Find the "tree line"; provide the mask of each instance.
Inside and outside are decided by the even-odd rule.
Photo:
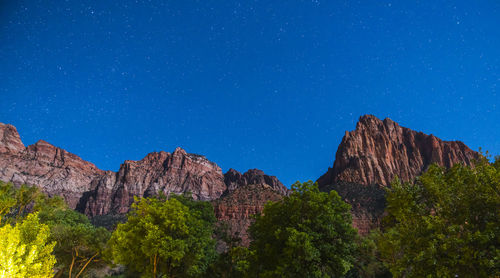
[[[289,196],[285,196],[281,201],[268,203],[249,229],[251,242],[249,247],[240,246],[238,238],[232,237],[223,224],[216,221],[211,203],[194,200],[187,195],[160,196],[148,198],[136,198],[124,223],[119,223],[113,231],[94,226],[86,216],[69,208],[62,198],[45,196],[38,188],[24,185],[16,187],[9,183],[0,182],[0,277],[102,277],[107,269],[117,269],[117,277],[388,277],[498,277],[500,270],[500,159],[491,162],[482,157],[472,168],[458,164],[449,169],[433,165],[413,183],[404,183],[396,179],[387,189],[387,205],[381,228],[361,238],[352,226],[350,208],[335,191],[321,192],[313,182],[295,183]],[[225,252],[216,252],[217,240],[225,243]]]

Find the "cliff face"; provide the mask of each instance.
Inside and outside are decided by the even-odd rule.
[[[384,209],[383,187],[389,185],[396,176],[403,181],[412,181],[432,164],[436,163],[442,166],[450,167],[457,163],[471,164],[473,160],[479,158],[479,154],[473,151],[460,141],[444,141],[432,135],[427,135],[421,132],[417,132],[401,126],[389,119],[382,120],[370,115],[360,117],[355,130],[345,134],[338,148],[334,165],[321,177],[317,181],[322,190],[327,191],[334,189],[348,202],[352,205],[353,223],[362,235],[377,226]]]
[[[224,182],[224,177],[220,168],[215,163],[208,161],[205,157],[186,153],[182,148],[177,148],[173,153],[161,152],[150,153],[140,161],[125,161],[117,173],[108,173],[93,182],[93,190],[86,193],[79,205],[78,209],[91,216],[111,213],[118,214],[127,212],[134,196],[143,197],[153,196],[160,193],[169,194],[180,194],[186,192],[191,192],[194,199],[203,200],[211,200],[219,197],[226,189]]]
[[[205,157],[187,153],[179,147],[172,153],[162,152],[149,154],[143,159],[139,161],[125,161],[118,172],[100,170],[93,164],[83,160],[77,156],[41,140],[35,144],[25,147],[21,140],[16,128],[10,125],[0,124],[0,180],[13,182],[17,184],[28,184],[37,186],[50,195],[62,195],[72,208],[76,208],[90,216],[112,213],[123,213],[127,212],[134,196],[150,196],[162,192],[166,194],[192,192],[194,199],[209,200],[217,198],[227,189],[221,169],[215,163],[208,161]]]
[[[346,132],[338,149],[333,167],[328,170],[326,174],[318,179],[319,186],[323,186],[340,182],[348,182],[366,185],[372,184],[389,185],[397,175],[402,181],[411,181],[425,170],[430,164],[435,163],[449,168],[456,163],[464,163],[469,166],[473,159],[479,158],[478,153],[473,151],[460,141],[444,141],[432,135],[427,135],[421,132],[417,132],[401,126],[387,118],[383,121],[371,115],[361,116],[354,132]]]
[[[288,189],[279,181],[277,177],[273,176],[266,175],[262,170],[256,169],[251,169],[243,174],[233,169],[229,169],[224,175],[224,180],[227,187],[229,191],[236,189],[236,188],[254,184],[259,184],[266,185],[275,191],[281,193],[279,194],[285,195],[288,193]]]
[[[224,175],[224,179],[228,190],[218,199],[212,202],[215,212],[216,217],[219,221],[227,223],[228,231],[233,237],[239,237],[243,245],[248,246],[250,241],[247,229],[253,221],[252,216],[261,213],[265,204],[269,201],[276,201],[288,194],[288,189],[274,176],[266,175],[263,171],[256,169],[251,169],[243,174],[233,169],[229,169]]]
[[[232,236],[241,238],[241,245],[248,246],[250,242],[248,232],[248,228],[251,224],[253,222],[252,215],[260,214],[268,201],[277,201],[284,197],[281,192],[277,191],[267,184],[250,184],[246,185],[240,186],[231,191],[226,192],[222,197],[211,202],[214,207],[216,218],[220,221],[227,224],[228,231]]]
[[[215,203],[217,217],[227,222],[232,233],[242,235],[247,243],[246,229],[251,221],[251,215],[260,213],[267,200],[275,200],[287,193],[287,189],[276,177],[267,175],[261,170],[253,169],[242,174],[232,169],[223,175],[221,168],[203,156],[188,153],[179,147],[173,153],[163,152],[152,152],[139,161],[125,161],[117,172],[100,170],[94,164],[84,161],[79,157],[44,141],[40,141],[25,148],[15,127],[0,123],[0,180],[13,182],[18,185],[23,184],[35,185],[50,195],[62,195],[71,207],[92,216],[124,214],[128,211],[134,197],[151,196],[161,193],[168,194],[177,194],[191,192],[194,199],[203,200],[216,200],[224,193],[222,200]]]
[[[15,127],[0,123],[0,180],[36,185],[50,195],[62,195],[70,206],[91,216],[119,214],[127,213],[134,196],[152,196],[160,193],[171,194],[190,192],[196,200],[213,200],[217,218],[228,223],[231,234],[242,236],[244,245],[248,243],[247,229],[251,222],[251,215],[260,213],[266,201],[280,199],[289,192],[278,179],[256,169],[249,170],[243,174],[231,168],[224,176],[219,167],[202,156],[187,153],[179,147],[173,153],[159,152],[150,153],[140,161],[125,161],[117,172],[100,170],[94,164],[84,161],[79,157],[44,141],[25,147]],[[443,141],[435,137],[403,127],[389,119],[380,120],[373,116],[362,116],[354,131],[347,132],[338,148],[334,165],[318,181],[321,190],[328,191],[334,189],[351,205],[354,225],[363,234],[377,226],[384,209],[385,203],[383,187],[389,185],[396,175],[404,181],[411,181],[433,163],[448,167],[456,163],[469,164],[480,155],[460,142]]]
[[[102,175],[104,172],[91,163],[85,161],[75,155],[41,140],[34,144],[25,148],[15,128],[10,125],[0,124],[0,180],[7,181],[11,181],[17,184],[27,184],[36,185],[50,195],[59,195],[63,196],[71,207],[75,207],[83,193],[89,190],[92,180]]]

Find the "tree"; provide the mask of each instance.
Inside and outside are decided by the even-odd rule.
[[[19,278],[30,277],[39,278],[52,277],[53,267],[56,261],[55,257],[51,254],[56,243],[49,240],[50,235],[49,226],[39,223],[37,213],[28,215],[22,223],[18,223],[15,227],[8,224],[0,228],[0,277]]]
[[[214,235],[220,245],[216,248],[226,249],[219,254],[205,275],[207,277],[218,277],[222,278],[233,277],[231,278],[246,277],[250,264],[249,259],[252,255],[251,251],[246,247],[241,246],[241,238],[237,235],[235,235],[230,232],[228,223],[224,221],[219,221],[216,226],[214,233]]]
[[[356,249],[355,262],[353,267],[345,276],[345,278],[353,278],[357,277],[370,278],[388,278],[393,276],[391,274],[380,259],[380,253],[377,248],[376,241],[380,235],[378,230],[374,230],[369,234],[365,236],[358,236],[356,240],[357,250]]]
[[[147,277],[199,276],[204,272],[215,255],[215,242],[212,238],[214,217],[213,208],[206,210],[210,204],[196,203],[181,196],[176,196],[167,200],[164,196],[157,198],[148,198],[136,199],[128,216],[127,222],[119,225],[112,235],[110,245],[113,259],[117,263],[123,264]]]
[[[57,242],[54,249],[54,253],[57,259],[56,270],[57,270],[56,277],[60,277],[64,274],[71,278],[73,277],[78,278],[86,271],[90,269],[102,266],[103,262],[103,252],[110,237],[110,233],[105,228],[98,228],[92,225],[86,216],[69,208],[63,200],[59,197],[45,198],[35,204],[35,209],[39,210],[39,214],[40,222],[47,224],[50,229],[50,239]]]
[[[353,264],[355,248],[354,240],[357,233],[351,224],[350,206],[343,201],[335,191],[328,193],[320,192],[317,186],[310,181],[302,184],[298,182],[292,185],[292,193],[278,202],[266,204],[263,212],[250,227],[251,242],[250,249],[254,254],[251,261],[250,270],[252,276],[267,277],[323,277],[340,276],[346,273]]]
[[[24,185],[16,188],[10,183],[0,183],[0,222],[13,224],[21,221],[31,212],[36,212],[40,222],[48,227],[50,232],[49,241],[57,242],[54,248],[54,253],[57,261],[56,266],[57,273],[56,278],[66,273],[68,277],[78,277],[90,268],[101,266],[102,260],[102,252],[111,234],[106,229],[94,227],[86,216],[69,208],[63,199],[59,196],[53,197],[49,197],[41,192],[37,187]]]
[[[457,277],[491,277],[499,275],[500,247],[500,161],[491,164],[483,157],[472,168],[458,164],[449,169],[433,165],[413,183],[402,183],[398,180],[394,181],[388,193],[386,210],[387,216],[384,220],[384,232],[377,243],[383,259],[395,277]]]
[[[24,184],[17,188],[11,183],[7,183],[0,181],[0,225],[3,223],[13,223],[22,219],[28,212],[28,206],[30,205],[38,198],[42,195],[37,187],[33,186],[29,186]]]

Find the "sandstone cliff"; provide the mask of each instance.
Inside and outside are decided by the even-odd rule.
[[[219,197],[226,189],[222,172],[219,166],[208,160],[203,156],[186,153],[182,148],[177,148],[173,153],[163,152],[157,152],[151,153],[141,160],[137,161],[125,161],[116,174],[111,172],[94,180],[92,186],[93,190],[88,192],[83,196],[78,208],[90,216],[106,214],[117,214],[126,213],[135,196],[153,196],[160,193],[169,194],[178,194],[190,192],[195,200],[211,200]]]
[[[220,201],[214,203],[217,217],[227,222],[230,230],[234,235],[241,235],[245,243],[249,243],[246,230],[251,221],[251,215],[260,213],[267,200],[277,200],[288,191],[276,177],[267,175],[263,171],[256,169],[249,170],[243,174],[233,169],[224,174],[218,165],[199,155],[186,153],[183,149],[177,148],[173,153],[163,152],[152,152],[139,161],[126,160],[117,172],[100,170],[94,164],[84,161],[79,157],[42,140],[25,148],[15,127],[0,123],[0,180],[13,182],[18,185],[23,184],[35,185],[50,195],[62,195],[70,206],[92,217],[106,215],[119,217],[127,212],[135,196],[152,196],[160,193],[169,194],[178,194],[190,192],[195,200],[217,200],[224,192],[224,196]]]
[[[172,194],[191,192],[195,199],[210,200],[217,198],[226,190],[222,170],[214,163],[209,161],[203,156],[186,153],[182,148],[177,148],[173,153],[161,152],[150,153],[143,159],[139,161],[125,161],[121,166],[118,172],[100,170],[93,164],[83,160],[75,155],[41,140],[34,144],[27,147],[23,144],[17,131],[14,126],[0,123],[0,180],[13,182],[17,184],[28,184],[37,186],[50,195],[62,195],[72,208],[76,208],[90,216],[106,214],[118,214],[127,212],[134,196],[151,196],[159,193]]]
[[[387,118],[383,121],[371,115],[361,116],[354,131],[346,132],[337,151],[334,165],[322,176],[317,181],[322,190],[327,191],[334,189],[348,202],[352,205],[353,223],[358,229],[361,234],[365,234],[371,229],[378,226],[379,221],[384,209],[384,186],[388,186],[397,175],[402,181],[412,181],[432,164],[436,163],[442,166],[450,167],[456,163],[471,165],[473,160],[479,158],[479,153],[471,150],[464,143],[457,141],[444,141],[432,135],[428,135],[401,126]]]
[[[279,201],[283,196],[282,192],[277,191],[268,184],[249,184],[237,187],[233,191],[228,191],[219,199],[212,201],[214,207],[216,218],[220,221],[227,224],[228,232],[234,237],[239,237],[243,246],[248,246],[250,242],[248,232],[248,228],[253,221],[252,216],[261,213],[265,204],[269,201]]]
[[[332,184],[339,182],[348,182],[366,185],[372,184],[389,185],[397,175],[402,181],[411,181],[425,170],[431,163],[436,163],[442,166],[449,167],[456,163],[464,163],[469,166],[473,159],[477,159],[479,154],[473,151],[460,141],[444,141],[432,135],[428,135],[401,126],[387,118],[383,121],[370,114],[360,117],[355,130],[345,134],[338,148],[334,164],[318,181],[320,186]]]
[[[50,195],[59,195],[63,196],[71,207],[75,207],[83,193],[91,189],[91,181],[101,176],[104,172],[91,163],[85,161],[75,155],[41,140],[34,144],[25,148],[16,129],[10,125],[0,124],[0,180],[7,181],[11,181],[17,184],[27,184],[36,185]]]

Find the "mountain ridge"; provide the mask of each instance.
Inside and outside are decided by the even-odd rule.
[[[277,201],[290,191],[275,176],[271,176],[258,169],[250,169],[243,174],[231,168],[224,174],[219,166],[202,155],[188,153],[179,147],[172,152],[159,151],[149,153],[140,160],[125,160],[117,171],[105,171],[73,154],[42,140],[25,147],[15,126],[0,123],[0,180],[36,185],[50,195],[61,195],[71,207],[91,216],[123,214],[127,212],[135,196],[146,197],[160,194],[182,194],[190,191],[194,199],[212,201],[218,219],[230,223],[232,235],[240,234],[245,244],[249,242],[246,230],[250,224],[252,214],[260,213],[268,200]],[[473,160],[479,158],[480,154],[472,150],[460,141],[444,141],[434,136],[415,131],[400,125],[388,118],[381,120],[371,114],[360,117],[355,130],[346,132],[337,150],[333,165],[317,181],[322,191],[336,190],[342,198],[352,206],[353,224],[362,235],[378,226],[385,206],[385,188],[397,176],[404,181],[411,181],[433,163],[448,167],[456,163],[471,165]]]

